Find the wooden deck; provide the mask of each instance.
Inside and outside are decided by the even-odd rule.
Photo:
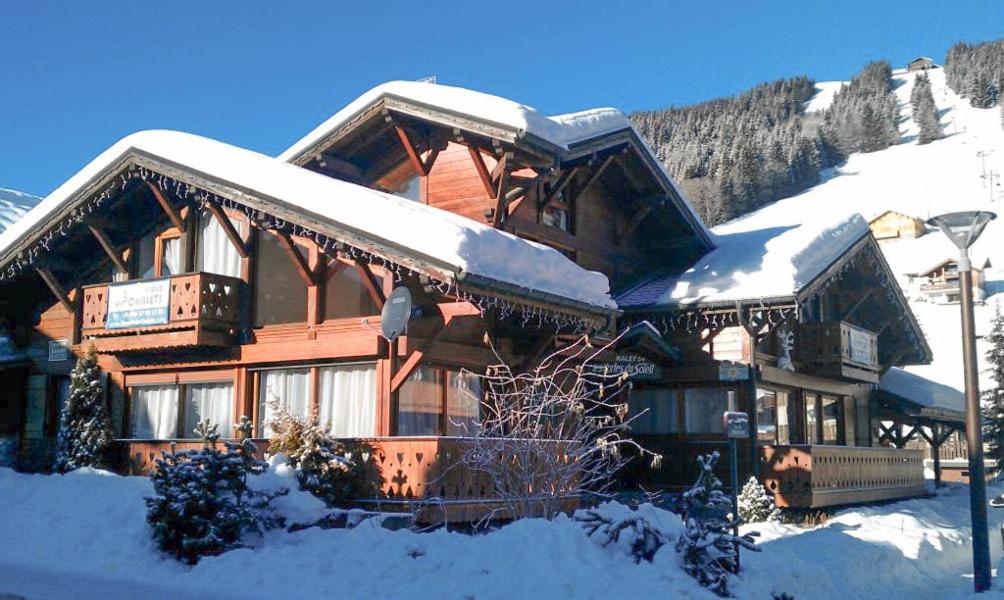
[[[419,437],[388,437],[346,440],[356,446],[362,446],[361,458],[373,468],[372,472],[379,478],[380,497],[353,499],[354,504],[383,511],[415,513],[417,519],[426,522],[469,522],[476,521],[493,511],[503,520],[508,514],[504,501],[496,495],[494,485],[485,473],[476,473],[464,467],[461,462],[463,455],[475,442],[470,438],[425,436]],[[202,448],[202,441],[136,440],[120,440],[125,472],[135,475],[146,474],[154,468],[157,460],[174,446],[178,451]],[[570,496],[561,500],[561,509],[568,512],[578,507],[578,498]],[[267,450],[268,441],[255,439],[261,458]],[[563,451],[561,442],[555,442],[555,452]],[[539,487],[545,487],[548,482],[541,481]]]
[[[795,446],[766,446],[761,448],[761,475],[766,488],[774,493],[776,504],[781,507],[812,508],[900,499],[926,495],[922,451],[881,447],[862,447],[799,445]]]

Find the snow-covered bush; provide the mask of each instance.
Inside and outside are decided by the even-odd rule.
[[[778,520],[780,516],[780,511],[775,505],[774,498],[759,481],[755,476],[751,476],[737,497],[738,507],[738,513],[743,522],[751,523]]]
[[[575,514],[574,519],[582,524],[588,536],[599,542],[602,547],[624,543],[637,564],[643,561],[652,562],[657,551],[669,541],[669,537],[643,516],[634,511],[632,515],[615,519],[604,515],[594,509]]]
[[[148,523],[152,526],[154,539],[161,549],[190,564],[195,564],[202,556],[215,555],[240,546],[243,536],[250,532],[260,533],[283,524],[270,505],[271,500],[289,490],[259,491],[249,488],[248,477],[263,474],[268,464],[255,458],[256,447],[248,437],[238,443],[224,442],[225,452],[216,448],[219,437],[216,426],[207,421],[198,425],[194,432],[205,440],[203,449],[166,453],[158,462],[151,478],[156,496],[146,498]]]
[[[686,507],[684,515],[685,532],[678,538],[676,548],[684,561],[684,570],[705,587],[722,597],[728,597],[728,572],[737,572],[739,547],[760,551],[754,544],[754,534],[738,536],[732,532],[736,524],[731,499],[723,492],[721,482],[714,473],[713,469],[719,458],[718,451],[709,455],[696,458],[701,470],[693,487],[683,494]]]
[[[273,434],[269,441],[269,454],[283,453],[296,470],[301,489],[311,492],[330,506],[344,505],[348,499],[375,498],[379,493],[379,475],[368,459],[371,454],[371,448],[363,442],[345,442],[332,438],[322,427],[302,420],[274,404],[271,408],[274,416],[267,424]]]
[[[53,467],[55,471],[63,473],[82,467],[107,468],[113,439],[111,424],[105,403],[95,349],[92,345],[83,357],[78,360],[71,374],[69,395],[61,411],[55,459]]]

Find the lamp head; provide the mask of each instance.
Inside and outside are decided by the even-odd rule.
[[[928,225],[937,226],[961,251],[969,248],[981,234],[988,223],[997,217],[995,213],[986,211],[966,211],[943,214],[932,218],[927,221]]]

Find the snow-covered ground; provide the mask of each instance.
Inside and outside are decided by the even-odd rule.
[[[586,536],[580,525],[565,517],[552,522],[529,518],[488,534],[474,536],[441,530],[429,533],[389,530],[366,522],[353,529],[308,529],[294,533],[271,532],[252,549],[233,550],[189,568],[158,552],[150,539],[143,498],[153,492],[148,479],[85,470],[62,476],[27,475],[0,468],[0,598],[7,592],[31,598],[323,598],[492,598],[716,598],[683,573],[671,541],[658,552],[653,563],[635,564],[624,547],[603,547]],[[769,600],[772,593],[786,592],[801,600],[964,598],[970,594],[966,488],[959,485],[941,490],[938,497],[842,511],[823,526],[809,529],[787,525],[761,524],[746,528],[761,531],[762,553],[743,553],[744,570],[730,585],[737,599]],[[305,493],[293,492],[279,507],[295,523],[322,513],[320,502]],[[639,509],[673,539],[683,527],[677,515],[647,506]],[[993,562],[1001,556],[998,532],[1004,511],[991,511]],[[296,486],[290,472],[280,468],[269,473],[268,485]],[[610,503],[600,509],[612,517],[629,509]],[[992,493],[1004,493],[1004,485],[993,485]]]

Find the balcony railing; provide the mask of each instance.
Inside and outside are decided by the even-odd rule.
[[[873,502],[921,496],[927,494],[924,478],[922,451],[881,447],[861,447],[798,445],[794,446],[766,446],[761,448],[761,473],[765,486],[774,494],[776,505],[783,507],[816,508],[837,505]]]
[[[875,333],[842,321],[834,321],[819,323],[805,323],[800,325],[800,360],[810,371],[823,376],[834,377],[854,381],[863,381],[877,383],[879,378],[878,337]]]
[[[191,273],[172,276],[167,279],[169,287],[167,297],[156,299],[159,305],[152,310],[161,312],[152,323],[121,327],[121,321],[109,327],[109,289],[115,286],[127,286],[152,282],[159,280],[144,280],[82,287],[81,338],[85,344],[93,344],[99,352],[123,352],[175,347],[208,346],[226,347],[232,343],[235,331],[240,321],[240,291],[243,283],[240,279],[209,273]]]

